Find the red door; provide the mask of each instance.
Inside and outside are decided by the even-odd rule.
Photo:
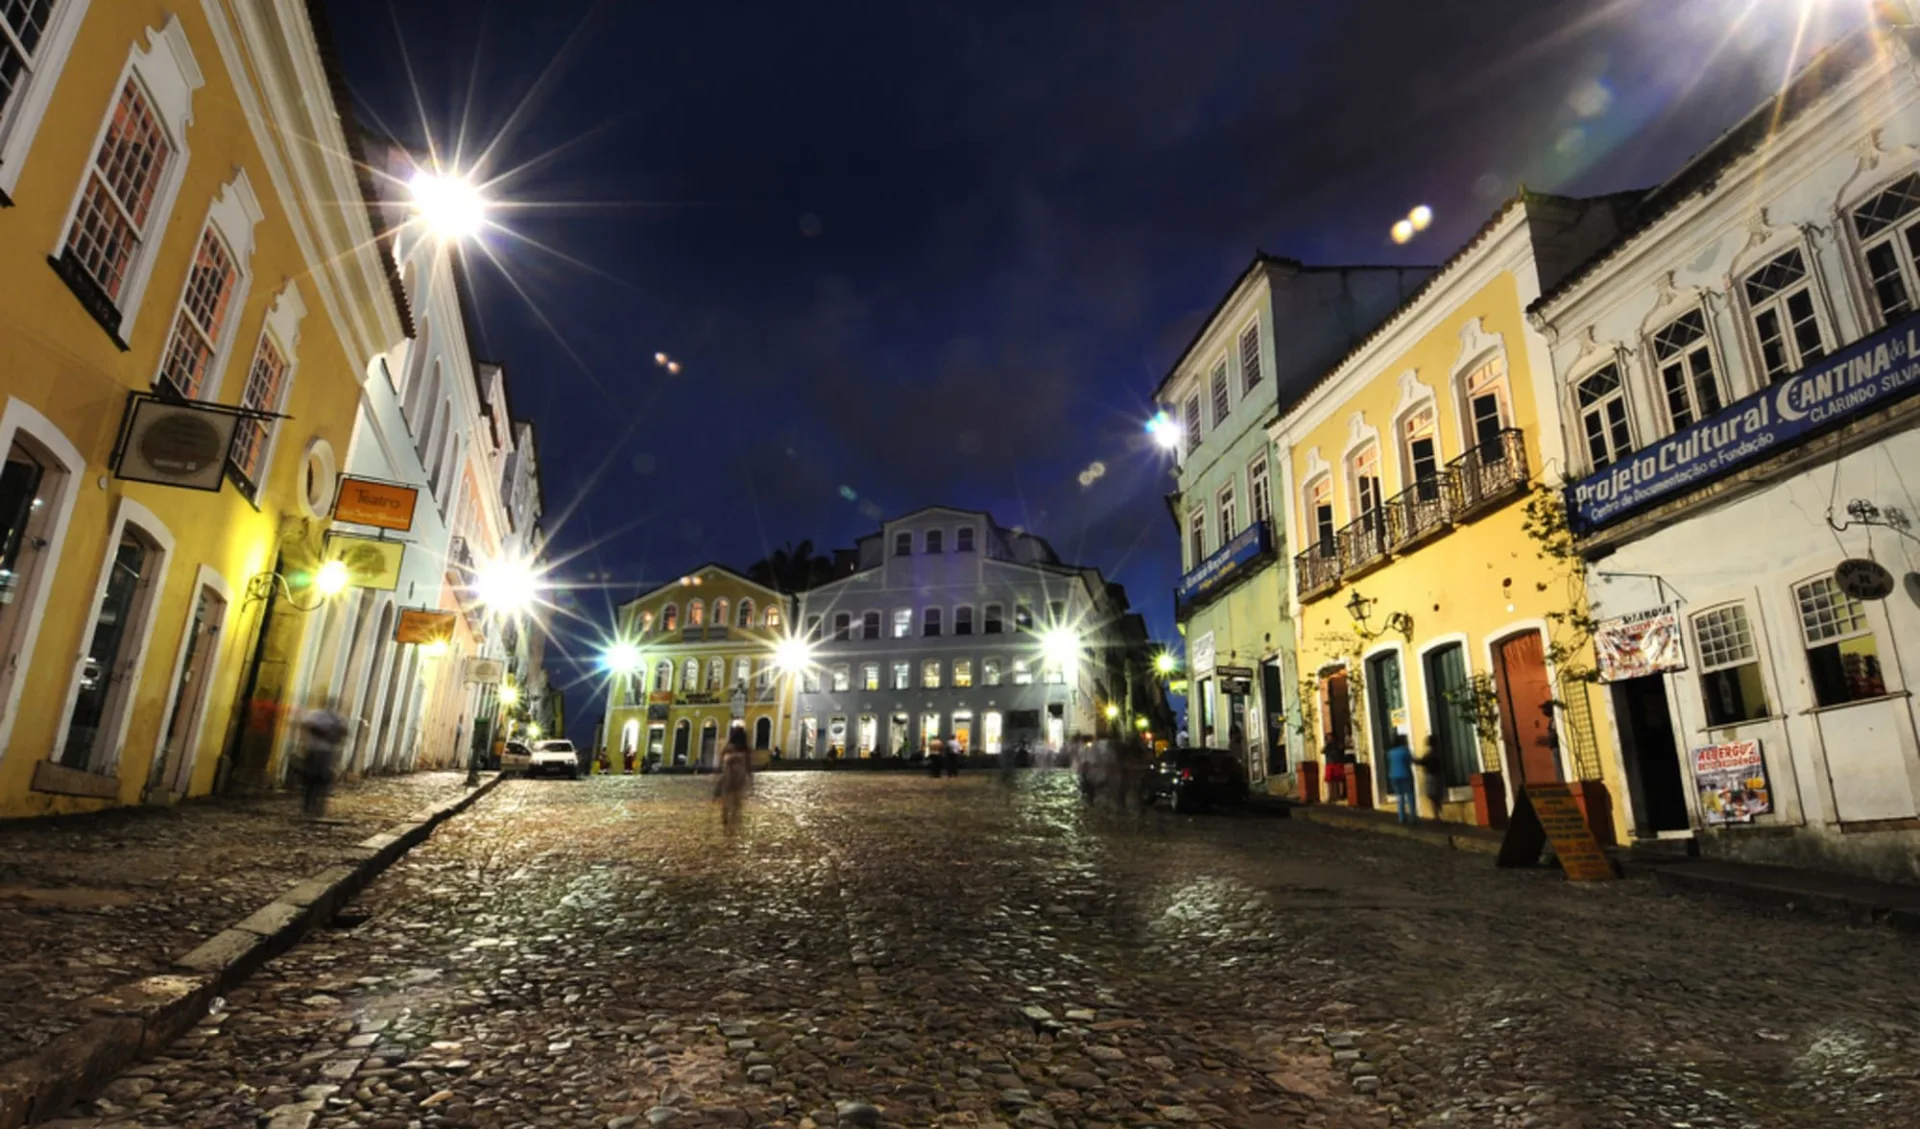
[[[1507,750],[1508,770],[1516,775],[1519,782],[1553,782],[1561,780],[1552,715],[1552,699],[1540,633],[1531,631],[1502,640],[1497,647],[1497,673],[1503,735]]]

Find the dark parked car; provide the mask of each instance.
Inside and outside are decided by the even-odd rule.
[[[1169,751],[1153,763],[1142,783],[1142,803],[1149,806],[1164,798],[1175,812],[1188,812],[1212,805],[1231,805],[1245,802],[1249,793],[1245,769],[1238,755],[1224,749],[1182,748]]]

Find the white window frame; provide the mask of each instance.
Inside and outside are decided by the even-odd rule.
[[[851,671],[850,664],[841,663],[832,667],[830,673],[832,691],[838,693],[849,692],[851,684]]]
[[[1219,429],[1233,409],[1232,383],[1229,373],[1230,366],[1227,358],[1223,355],[1209,371],[1207,390],[1207,404],[1213,430]]]
[[[81,480],[86,477],[87,463],[77,446],[35,407],[9,396],[0,417],[0,455],[6,454],[17,442],[35,449],[33,454],[46,460],[49,474],[58,473],[62,480],[48,492],[49,515],[45,527],[44,548],[37,549],[32,572],[14,598],[22,611],[12,639],[0,638],[0,762],[5,759],[27,674],[32,665],[48,599],[61,559]]]
[[[1247,472],[1249,487],[1249,517],[1252,522],[1266,522],[1272,519],[1272,493],[1270,473],[1271,460],[1267,452],[1263,452],[1254,456],[1248,463]]]
[[[922,530],[922,541],[925,555],[945,554],[945,530],[941,528]]]
[[[893,608],[890,626],[890,638],[910,638],[913,634],[913,608]]]
[[[956,689],[970,689],[975,685],[973,661],[971,657],[963,656],[952,659],[950,665],[948,673],[948,684]],[[964,667],[966,681],[963,685],[960,681],[961,673]]]
[[[272,340],[285,365],[276,401],[263,409],[283,414],[298,373],[298,348],[300,325],[306,313],[305,304],[295,281],[289,280],[276,298],[266,317],[248,364],[249,381],[251,377],[252,357],[257,355],[262,341]],[[268,420],[263,422],[267,433],[254,483],[256,492],[263,493],[270,478],[280,433],[279,420]],[[244,401],[247,386],[243,383],[238,401]]]
[[[1341,525],[1331,469],[1317,472],[1302,484],[1302,543],[1311,548],[1321,548],[1323,557],[1336,553],[1337,535]],[[1326,490],[1326,498],[1329,515],[1329,531],[1326,543],[1322,546],[1314,496],[1322,485]]]
[[[1236,495],[1237,483],[1230,480],[1220,486],[1215,495],[1215,508],[1218,526],[1221,532],[1220,543],[1223,545],[1239,532],[1236,504]]]
[[[1205,560],[1207,553],[1207,520],[1206,506],[1195,506],[1189,516],[1187,534],[1187,547],[1192,555],[1188,565],[1188,570],[1198,567]]]
[[[939,637],[943,635],[944,617],[942,608],[936,604],[923,609],[921,620],[921,628],[923,637]]]
[[[1906,288],[1907,310],[1896,316],[1904,318],[1920,311],[1920,264],[1907,242],[1907,230],[1920,224],[1920,208],[1909,212],[1871,236],[1861,236],[1855,213],[1869,201],[1889,191],[1911,176],[1920,176],[1920,170],[1909,166],[1897,175],[1886,178],[1869,191],[1862,193],[1843,209],[1861,285],[1863,306],[1867,320],[1882,328],[1891,323],[1881,309],[1868,260],[1869,251],[1883,242],[1891,242],[1901,278]]]
[[[854,638],[852,613],[848,611],[839,611],[833,614],[832,639],[836,641],[848,641]]]
[[[47,25],[43,30],[33,62],[24,72],[25,82],[13,92],[11,103],[0,117],[0,196],[11,198],[16,192],[20,176],[78,31],[85,18],[90,0],[56,0]]]
[[[1650,387],[1658,399],[1658,406],[1669,434],[1693,425],[1725,408],[1732,401],[1724,359],[1716,338],[1712,314],[1704,300],[1662,321],[1645,335],[1644,354],[1650,378]],[[1703,333],[1699,340],[1684,347],[1679,358],[1684,367],[1685,388],[1692,418],[1683,426],[1675,421],[1656,340],[1659,335],[1696,311],[1700,315]],[[1708,363],[1712,366],[1714,388],[1720,405],[1707,412],[1702,410],[1692,370],[1692,357],[1699,348],[1707,350]]]
[[[162,28],[148,30],[145,49],[136,44],[110,89],[96,133],[86,152],[86,160],[51,255],[57,260],[65,252],[93,171],[93,163],[107,134],[124,88],[130,80],[143,89],[171,147],[172,158],[155,193],[151,221],[126,271],[123,289],[115,305],[120,314],[119,341],[131,341],[134,326],[191,157],[186,140],[192,117],[192,96],[205,82],[179,17],[170,15]]]
[[[1745,599],[1733,599],[1708,606],[1688,616],[1687,643],[1691,643],[1696,663],[1696,687],[1702,698],[1702,719],[1712,728],[1727,728],[1737,725],[1756,723],[1759,719],[1713,725],[1707,717],[1706,696],[1706,675],[1750,665],[1757,668],[1767,711],[1761,718],[1775,715],[1781,707],[1768,677],[1766,644],[1761,632],[1759,618]],[[1745,628],[1750,654],[1749,658],[1710,662],[1700,637],[1701,620],[1736,609]]]
[[[975,552],[976,533],[973,526],[962,526],[955,529],[955,553]],[[966,543],[962,546],[961,542],[964,537]]]
[[[875,609],[869,609],[861,612],[861,620],[860,637],[864,639],[878,639],[884,637],[885,623],[885,617],[881,612]]]
[[[884,688],[881,682],[881,665],[877,662],[864,662],[861,668],[862,672],[861,685],[863,691],[878,691]]]
[[[1733,283],[1739,305],[1744,314],[1744,329],[1752,348],[1752,390],[1768,387],[1777,380],[1793,375],[1820,358],[1810,360],[1803,354],[1795,334],[1788,304],[1795,294],[1804,291],[1812,310],[1815,328],[1820,340],[1821,358],[1830,356],[1834,350],[1834,335],[1830,328],[1831,321],[1817,273],[1817,259],[1802,239],[1788,245],[1773,248],[1744,270]],[[1804,273],[1799,281],[1757,303],[1752,301],[1748,291],[1749,280],[1781,258],[1794,253],[1799,254]],[[1767,372],[1759,318],[1770,311],[1781,325],[1781,338],[1789,366],[1777,379]]]
[[[896,558],[914,555],[913,536],[912,531],[899,531],[894,534],[894,545],[892,555]],[[903,552],[900,546],[904,538],[906,547]]]
[[[989,656],[981,659],[981,677],[980,684],[984,687],[997,687],[1003,685],[1004,671],[1004,666],[1001,659],[996,656]]]
[[[250,266],[254,245],[254,229],[264,215],[244,170],[236,170],[234,178],[224,186],[220,196],[209,208],[191,253],[156,369],[152,382],[158,387],[164,377],[164,367],[171,349],[191,283],[200,245],[209,231],[213,231],[231,258],[234,276],[224,324],[216,327],[217,336],[212,342],[206,374],[194,399],[210,403],[220,403],[223,384],[253,278]]]
[[[941,689],[945,684],[945,676],[944,663],[938,658],[922,660],[919,665],[919,680],[918,689]]]
[[[1189,395],[1184,405],[1182,423],[1184,431],[1184,456],[1190,459],[1203,439],[1202,404],[1202,393],[1197,390]]]
[[[1263,381],[1265,375],[1261,345],[1260,325],[1257,317],[1244,327],[1236,337],[1236,355],[1240,370],[1242,399]],[[1248,375],[1248,338],[1252,339],[1251,355],[1253,363],[1251,380]]]
[[[962,603],[953,606],[949,634],[957,637],[963,634],[969,637],[977,635],[978,624],[974,614],[974,609],[971,604]],[[961,614],[964,610],[966,614],[967,629],[964,633],[960,631]]]
[[[913,665],[911,660],[893,660],[890,671],[891,679],[889,688],[896,691],[913,689]]]
[[[1004,604],[997,602],[993,602],[982,605],[981,628],[980,635],[995,634],[1005,634],[1007,623],[1006,613]],[[990,631],[987,626],[990,621],[998,624],[997,630]]]
[[[1631,456],[1638,446],[1634,423],[1634,408],[1626,366],[1619,357],[1614,356],[1580,374],[1567,385],[1569,430],[1577,445],[1579,463],[1589,472],[1604,466],[1613,466]],[[1611,456],[1606,465],[1594,462],[1586,428],[1588,413],[1603,410],[1608,401],[1618,399],[1628,435],[1627,448],[1614,451],[1611,427],[1607,431],[1607,441]],[[1615,390],[1591,406],[1581,404],[1582,386],[1609,368],[1613,369],[1618,385]],[[1606,423],[1603,411],[1602,422]]]

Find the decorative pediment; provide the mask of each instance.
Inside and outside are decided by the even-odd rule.
[[[1599,348],[1594,325],[1587,325],[1579,334],[1577,339],[1578,347],[1577,359],[1584,359]]]
[[[1370,442],[1378,441],[1378,429],[1367,424],[1362,410],[1355,410],[1349,418],[1348,440],[1345,449],[1348,454]]]
[[[1745,248],[1749,250],[1763,245],[1774,237],[1775,231],[1769,217],[1769,208],[1762,206],[1749,216],[1747,227],[1748,235]]]
[[[1433,389],[1419,380],[1416,369],[1408,369],[1399,376],[1398,381],[1399,394],[1393,417],[1397,421],[1413,409],[1432,403],[1435,397]]]
[[[1477,363],[1488,355],[1504,350],[1504,340],[1501,334],[1486,331],[1479,316],[1467,320],[1459,330],[1461,349],[1454,366],[1454,371],[1458,373]]]
[[[1330,474],[1331,470],[1330,466],[1322,456],[1318,447],[1314,446],[1307,449],[1304,462],[1305,468],[1304,482],[1310,482],[1322,476]]]

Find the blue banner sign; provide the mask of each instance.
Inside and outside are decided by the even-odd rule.
[[[1202,602],[1212,590],[1226,582],[1247,566],[1272,550],[1270,522],[1258,521],[1230,540],[1197,567],[1185,575],[1176,591],[1177,604],[1182,607]]]
[[[1620,462],[1568,485],[1569,520],[1577,530],[1593,530],[1676,492],[1712,481],[1747,463],[1775,453],[1826,428],[1891,405],[1920,390],[1920,318],[1909,318],[1738,402]]]

